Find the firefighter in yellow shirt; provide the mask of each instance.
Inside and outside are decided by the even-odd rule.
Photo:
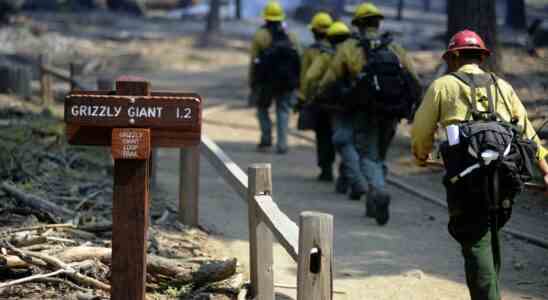
[[[465,30],[458,33],[451,39],[448,49],[443,56],[451,73],[434,81],[428,89],[419,108],[416,113],[412,130],[412,152],[420,165],[425,165],[433,146],[434,137],[437,126],[459,128],[468,120],[475,119],[478,113],[491,111],[497,114],[498,119],[509,123],[513,121],[526,137],[533,140],[538,146],[537,158],[539,167],[545,175],[545,180],[548,187],[548,165],[545,159],[547,154],[528,119],[526,110],[510,84],[494,75],[490,79],[491,84],[476,88],[475,82],[465,78],[480,78],[487,75],[479,66],[490,54],[483,41],[475,32]],[[484,194],[480,189],[481,196],[471,199],[470,192],[475,187],[465,188],[454,188],[445,181],[450,218],[448,229],[452,236],[460,243],[465,263],[466,280],[472,300],[501,300],[498,280],[501,258],[497,224],[501,208],[510,209],[504,222],[508,220],[512,206],[505,207],[504,203],[496,210],[489,209],[488,213],[482,204],[492,200],[494,193],[501,195],[506,186],[501,187],[495,192],[491,188]],[[481,176],[480,180],[473,179],[474,185],[482,187],[481,181],[489,179],[479,171],[472,171]],[[457,139],[452,136],[453,144],[458,145]],[[449,159],[445,156],[444,161]]]
[[[319,86],[320,93],[325,93],[337,82],[342,79],[348,79],[356,84],[354,88],[357,92],[352,98],[361,109],[354,109],[354,138],[359,156],[359,166],[368,184],[366,199],[366,216],[375,218],[379,225],[384,225],[388,222],[390,197],[385,189],[385,182],[386,170],[385,161],[388,148],[395,134],[397,125],[402,116],[404,110],[411,110],[411,98],[410,89],[416,91],[420,89],[419,81],[411,62],[404,49],[396,43],[391,41],[390,37],[379,32],[380,24],[384,17],[378,8],[370,3],[363,3],[357,7],[351,23],[358,28],[360,38],[348,40],[339,46],[327,72],[322,79]],[[385,81],[375,79],[379,77],[361,79],[365,67],[376,61],[379,56],[374,54],[382,50],[383,55],[379,58],[391,58],[387,65],[396,70],[395,74],[387,74],[388,81],[396,84],[392,86],[384,86]],[[402,101],[402,111],[381,106],[381,104]],[[395,93],[389,97],[382,96],[378,92],[388,94]],[[420,97],[414,92],[415,99]],[[372,83],[379,85],[369,87]],[[360,88],[361,83],[366,86]]]
[[[287,134],[289,115],[294,99],[294,92],[298,89],[300,73],[300,47],[296,35],[287,31],[284,21],[285,14],[280,4],[275,1],[271,1],[263,8],[263,17],[265,24],[256,32],[251,46],[249,74],[249,82],[252,94],[256,101],[258,119],[261,131],[261,137],[257,149],[261,152],[269,152],[272,145],[272,123],[268,111],[273,101],[276,105],[277,137],[276,153],[283,154],[288,152]]]
[[[343,81],[333,89],[338,89],[332,95],[328,96],[334,105],[329,105],[321,104],[329,113],[330,123],[332,131],[331,141],[341,158],[341,163],[339,166],[339,176],[336,180],[335,191],[345,195],[350,187],[350,198],[358,201],[365,189],[365,183],[359,167],[359,157],[353,142],[352,120],[352,112],[346,110],[340,104],[344,99],[334,99],[344,97],[344,88],[348,88]],[[326,49],[315,59],[305,75],[302,85],[305,94],[310,98],[314,98],[320,81],[327,70],[335,54],[335,50],[351,37],[351,32],[347,25],[342,22],[336,22],[328,29],[327,38],[332,47]],[[322,123],[328,120],[323,119]]]
[[[301,72],[300,89],[298,97],[300,114],[300,119],[309,120],[310,124],[306,124],[307,128],[300,129],[314,129],[316,138],[317,163],[321,171],[317,179],[321,181],[329,182],[333,181],[333,172],[332,167],[335,160],[335,150],[331,141],[332,129],[329,120],[329,116],[328,112],[314,105],[308,103],[310,99],[306,96],[305,91],[304,78],[307,71],[317,57],[327,49],[331,49],[326,37],[327,29],[332,25],[333,21],[329,14],[322,12],[318,12],[312,19],[309,27],[314,37],[314,43],[304,50],[301,66]]]

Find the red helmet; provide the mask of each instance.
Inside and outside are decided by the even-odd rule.
[[[443,55],[444,60],[449,53],[456,51],[463,50],[479,50],[483,51],[486,56],[489,56],[491,52],[485,45],[484,41],[482,39],[478,34],[473,31],[469,30],[464,30],[455,34],[451,39],[449,43],[447,51]]]

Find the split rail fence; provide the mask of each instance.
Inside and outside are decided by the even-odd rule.
[[[203,134],[200,147],[181,150],[180,217],[184,224],[198,225],[198,193],[199,159],[200,152],[235,191],[248,205],[248,223],[249,229],[251,293],[256,300],[271,300],[275,299],[273,268],[273,242],[275,237],[298,265],[297,284],[297,300],[332,300],[333,288],[333,215],[314,212],[304,212],[300,214],[299,226],[281,211],[273,199],[271,164],[253,164],[248,169],[248,174],[242,171],[235,162],[228,157],[219,146]]]

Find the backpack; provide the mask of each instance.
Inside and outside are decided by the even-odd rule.
[[[269,26],[265,28],[268,29],[272,37],[272,44],[267,48],[261,51],[255,61],[254,72],[254,81],[263,86],[268,88],[272,92],[280,93],[290,91],[295,89],[299,86],[300,68],[300,55],[289,38],[288,34],[280,27]]]
[[[367,61],[358,76],[354,84],[353,98],[354,102],[350,104],[360,109],[366,109],[386,117],[403,118],[410,118],[421,95],[413,92],[417,90],[416,86],[410,72],[401,64],[399,58],[389,47],[393,40],[390,34],[386,33],[377,38],[371,39],[362,38],[359,43],[363,50]]]
[[[471,101],[468,101],[469,109],[467,121],[458,124],[459,142],[451,146],[448,141],[441,143],[440,150],[446,171],[443,182],[447,190],[447,200],[451,216],[468,215],[478,216],[483,220],[488,220],[494,216],[495,221],[491,220],[491,226],[502,226],[509,220],[515,196],[523,190],[525,182],[530,181],[533,176],[533,163],[536,158],[537,147],[535,143],[524,136],[522,130],[516,126],[518,120],[504,121],[495,111],[494,106],[497,102],[500,91],[497,82],[497,78],[492,74],[471,74],[458,72],[450,74],[471,87]],[[477,89],[482,87],[487,89],[488,111],[480,112],[477,108]],[[507,110],[511,112],[506,100],[501,99]],[[494,84],[496,93],[493,99],[491,88]]]

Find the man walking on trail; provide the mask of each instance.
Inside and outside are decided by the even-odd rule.
[[[251,57],[249,79],[251,89],[256,98],[257,114],[261,132],[261,138],[257,150],[263,152],[269,151],[272,145],[272,122],[268,110],[274,100],[276,105],[277,137],[276,153],[283,154],[288,152],[287,131],[289,119],[289,114],[292,104],[294,91],[298,88],[300,72],[300,49],[296,36],[287,32],[284,24],[285,14],[279,2],[271,1],[264,7],[263,16],[265,23],[256,33],[251,48]]]
[[[305,93],[305,85],[304,83],[306,74],[310,67],[319,55],[332,49],[327,39],[326,35],[328,28],[332,25],[333,21],[330,15],[324,12],[318,12],[312,19],[309,27],[314,37],[314,43],[304,50],[301,67],[300,86],[298,98],[298,106],[300,109],[301,119],[310,120],[312,126],[315,132],[316,140],[317,161],[321,171],[318,177],[318,181],[324,181],[329,182],[333,181],[333,172],[332,167],[335,160],[335,150],[331,141],[332,131],[332,127],[329,120],[330,116],[328,111],[310,103],[310,94]]]
[[[352,99],[350,104],[354,112],[354,139],[359,155],[361,171],[364,175],[368,185],[366,197],[366,216],[375,218],[379,225],[384,225],[388,222],[390,197],[385,188],[385,182],[386,170],[385,161],[388,148],[395,134],[396,128],[400,119],[409,116],[418,97],[420,86],[418,78],[411,63],[404,49],[392,41],[392,37],[387,34],[380,34],[379,28],[384,16],[376,6],[370,3],[363,3],[357,7],[351,23],[359,29],[359,37],[355,39],[350,39],[338,47],[334,58],[320,84],[320,89],[326,91],[337,81],[346,79],[351,81],[353,85]],[[358,185],[356,189],[362,188]]]
[[[331,25],[327,31],[327,39],[331,46],[327,48],[323,48],[320,54],[316,58],[308,69],[302,81],[301,88],[307,96],[314,104],[323,108],[327,115],[328,119],[321,119],[321,122],[329,122],[332,129],[332,134],[330,140],[341,157],[341,163],[339,169],[339,176],[336,183],[336,190],[338,193],[345,194],[350,186],[352,186],[352,190],[350,194],[351,199],[359,200],[365,190],[365,183],[359,167],[359,157],[353,142],[352,113],[346,110],[343,103],[349,88],[348,82],[344,80],[334,85],[329,92],[322,95],[317,94],[319,83],[322,77],[328,69],[338,46],[342,45],[347,39],[351,37],[351,32],[347,25],[342,22],[336,22]]]
[[[448,227],[450,233],[461,245],[465,266],[466,280],[472,300],[500,300],[499,277],[501,258],[498,232],[510,217],[514,197],[522,190],[524,182],[531,178],[533,162],[537,161],[548,187],[548,165],[545,159],[548,152],[542,146],[527,116],[526,110],[510,84],[490,73],[484,71],[479,67],[490,54],[483,41],[475,32],[464,30],[454,35],[443,57],[450,73],[434,81],[428,89],[415,116],[412,132],[412,151],[420,166],[424,166],[432,149],[434,135],[438,124],[447,129],[448,141],[442,143],[440,148],[446,170],[443,182],[446,188],[450,219]]]

